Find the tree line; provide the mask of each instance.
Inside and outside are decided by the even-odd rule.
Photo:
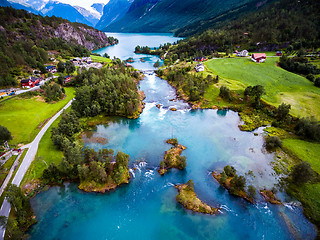
[[[79,117],[94,116],[101,114],[122,116],[129,117],[134,115],[134,113],[138,111],[140,104],[140,95],[139,97],[137,86],[135,81],[138,81],[136,73],[129,69],[124,68],[112,69],[104,68],[100,70],[96,69],[83,70],[75,78],[71,84],[77,86],[75,96],[76,101],[72,102],[72,108]]]

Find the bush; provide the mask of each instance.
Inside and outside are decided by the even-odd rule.
[[[221,86],[220,89],[220,91],[219,96],[224,99],[229,100],[231,99],[230,90],[229,88],[225,86]]]
[[[242,176],[235,175],[231,180],[230,182],[231,188],[231,192],[240,191],[244,191],[244,189],[246,185],[246,179]]]
[[[283,103],[280,105],[279,106],[277,110],[277,115],[279,120],[284,120],[288,115],[291,108],[291,106],[292,105]]]
[[[300,118],[295,128],[296,132],[296,134],[303,137],[303,138],[318,141],[320,141],[320,124],[316,120],[308,118],[302,118],[301,120]]]
[[[230,177],[234,177],[236,173],[236,169],[232,166],[228,165],[224,167],[224,171],[227,176]]]
[[[303,161],[293,167],[292,171],[290,175],[294,184],[300,185],[306,183],[311,180],[314,176],[314,172],[311,167],[310,163],[306,162]]]
[[[320,78],[319,76],[316,80],[315,78],[314,84],[316,87],[320,87]]]
[[[248,193],[249,197],[254,198],[256,197],[256,189],[253,185],[249,185],[248,188]]]
[[[268,136],[266,139],[265,145],[268,150],[270,150],[274,149],[278,147],[282,147],[282,142],[279,137],[275,136]]]
[[[312,82],[314,82],[315,78],[313,74],[309,74],[305,77]]]

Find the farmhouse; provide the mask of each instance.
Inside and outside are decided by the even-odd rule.
[[[71,81],[71,77],[72,76],[68,75],[64,77],[64,83],[69,83],[67,82]]]
[[[247,50],[243,50],[240,52],[236,52],[236,56],[241,57],[247,57],[249,53]]]
[[[53,73],[57,72],[57,70],[55,66],[47,66],[45,67],[48,72]]]
[[[31,76],[27,79],[21,80],[21,86],[24,87],[31,88],[39,85],[39,84],[42,79],[41,77],[39,78],[35,77],[31,77]]]
[[[252,55],[251,60],[258,63],[263,62],[265,62],[266,58],[266,54],[264,53],[255,53],[253,54]]]
[[[194,61],[198,61],[201,62],[206,60],[206,58],[204,57],[196,57],[195,56]]]
[[[204,67],[205,66],[201,63],[202,64],[198,64],[195,68],[195,69],[197,72],[201,72],[205,70]]]

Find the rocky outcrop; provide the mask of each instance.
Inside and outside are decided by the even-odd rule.
[[[62,23],[54,30],[53,35],[54,37],[58,37],[63,39],[67,41],[67,42],[71,42],[84,46],[88,49],[91,50],[102,47],[110,45],[110,43],[108,43],[108,38],[105,33],[102,32],[92,28],[86,28],[83,26],[75,27],[73,26],[69,23]]]

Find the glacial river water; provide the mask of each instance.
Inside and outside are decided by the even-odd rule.
[[[304,216],[300,204],[283,193],[278,195],[285,204],[278,206],[267,203],[258,195],[257,203],[253,205],[239,198],[232,196],[215,181],[210,173],[214,170],[221,170],[227,164],[232,164],[240,175],[252,170],[254,176],[247,174],[247,182],[259,188],[271,188],[278,180],[270,164],[275,158],[274,154],[266,153],[263,147],[263,129],[256,130],[257,136],[252,132],[242,132],[237,128],[240,121],[237,113],[232,111],[202,110],[191,110],[187,104],[176,99],[175,90],[165,81],[153,74],[148,74],[138,87],[146,93],[145,108],[139,119],[110,118],[110,124],[97,126],[94,135],[107,138],[108,144],[90,143],[86,144],[93,149],[111,148],[116,151],[120,150],[130,155],[131,180],[129,184],[121,187],[114,191],[104,194],[85,193],[78,190],[76,184],[66,184],[62,187],[53,187],[30,200],[39,222],[30,230],[31,239],[39,240],[60,239],[72,240],[87,239],[202,239],[227,240],[238,239],[254,240],[261,239],[315,239],[316,229]],[[158,58],[154,56],[138,55],[133,53],[135,45],[157,47],[160,43],[173,42],[178,39],[166,34],[112,34],[121,41],[118,45],[98,50],[100,54],[107,52],[111,57],[116,56],[124,60],[130,57],[134,58],[133,66],[139,69],[151,69]],[[177,191],[173,184],[186,183],[191,178],[195,184],[195,191],[201,199],[210,205],[220,207],[222,212],[217,216],[197,214],[185,209],[176,202],[175,198]],[[164,141],[174,136],[187,148],[183,153],[187,158],[187,167],[183,171],[171,170],[164,176],[158,175],[157,168],[165,153],[171,146]],[[138,60],[142,57],[148,57],[144,63]],[[170,107],[176,107],[178,111],[170,111]],[[161,109],[156,108],[156,104],[161,104]]]

